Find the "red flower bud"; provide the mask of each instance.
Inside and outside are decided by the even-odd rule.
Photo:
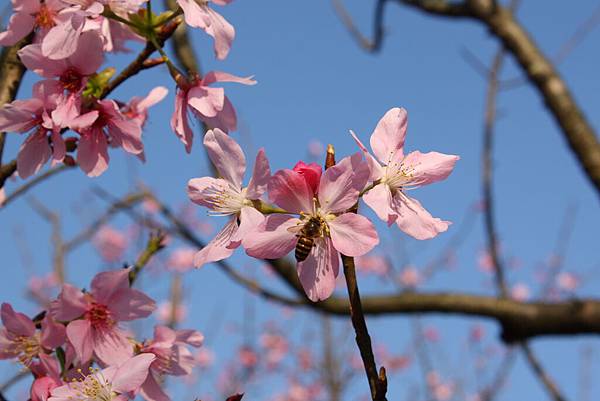
[[[312,190],[314,195],[317,193],[319,185],[322,172],[321,166],[315,163],[306,164],[302,161],[299,161],[292,170],[302,175],[308,185]]]

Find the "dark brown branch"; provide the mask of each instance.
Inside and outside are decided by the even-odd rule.
[[[371,397],[373,401],[386,401],[387,383],[385,368],[382,367],[378,373],[372,349],[371,341],[364,315],[359,291],[357,281],[354,260],[353,258],[342,255],[342,261],[347,287],[350,306],[350,313],[352,324],[354,328],[356,336],[355,337],[360,353],[368,380],[371,393]]]
[[[15,45],[10,47],[4,47],[0,55],[0,107],[14,100],[15,98],[26,70],[24,66],[18,58],[17,53],[19,49],[31,41],[31,36],[28,36]],[[0,166],[2,166],[2,159],[6,133],[0,132]],[[0,189],[3,185],[6,178],[0,178]]]
[[[536,376],[542,383],[551,398],[556,401],[566,401],[566,398],[563,396],[553,380],[546,372],[541,364],[531,349],[530,345],[526,343],[522,343],[521,348],[529,364],[532,368]]]

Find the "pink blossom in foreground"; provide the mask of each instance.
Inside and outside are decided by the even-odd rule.
[[[288,169],[278,171],[268,183],[270,200],[291,214],[298,214],[299,218],[281,214],[268,216],[255,232],[244,239],[244,246],[250,256],[265,259],[276,259],[284,256],[294,249],[304,225],[311,219],[319,223],[319,233],[306,260],[298,263],[298,272],[300,280],[309,299],[316,301],[328,298],[335,289],[336,278],[339,272],[339,253],[354,257],[363,255],[370,251],[379,241],[376,230],[371,222],[364,216],[346,212],[357,202],[359,193],[364,187],[368,178],[368,169],[358,153],[352,156],[344,158],[340,163],[327,169],[321,179],[316,197],[303,176],[297,172]]]
[[[214,38],[214,49],[217,59],[221,60],[225,59],[229,52],[235,35],[235,28],[219,14],[209,7],[209,2],[223,6],[231,2],[233,0],[208,0],[204,1],[186,0],[176,0],[183,11],[186,23],[190,26],[202,29],[209,35]]]
[[[60,60],[52,60],[42,54],[41,44],[32,44],[25,47],[18,52],[20,58],[23,63],[28,69],[45,78],[57,78],[64,89],[70,92],[80,92],[85,86],[87,82],[87,78],[98,70],[102,64],[104,59],[104,54],[102,50],[103,45],[100,36],[95,32],[86,32],[81,35],[75,52],[68,57]]]
[[[33,321],[22,313],[15,312],[10,304],[6,303],[2,303],[0,310],[0,315],[3,325],[0,329],[0,359],[16,359],[26,367],[37,373],[48,372],[58,374],[53,365],[51,356],[47,353],[64,343],[65,339],[65,330],[64,326],[56,322],[47,315],[42,321],[42,330],[38,332]]]
[[[404,156],[404,146],[407,124],[407,115],[406,110],[399,108],[393,108],[384,115],[371,135],[370,143],[375,157],[371,155],[353,132],[351,133],[366,157],[370,168],[370,180],[375,185],[363,197],[365,203],[373,209],[378,217],[390,225],[396,223],[401,230],[415,238],[421,240],[433,238],[440,233],[446,231],[451,223],[431,216],[421,205],[417,200],[407,196],[406,191],[446,179],[453,169],[455,164],[459,157],[454,155],[448,155],[436,152],[422,153],[417,150]]]
[[[142,353],[126,360],[118,366],[110,366],[102,370],[96,369],[90,369],[90,373],[86,376],[81,377],[80,379],[52,390],[49,401],[124,401],[133,398],[133,393],[137,391],[146,379],[151,364],[155,359],[154,354]]]
[[[60,0],[46,0],[43,2],[39,0],[11,0],[12,6],[14,13],[11,17],[6,31],[0,33],[0,46],[12,46],[25,37],[34,30],[37,34],[37,38],[43,38],[48,31],[56,25],[62,22],[59,12],[68,6]]]
[[[244,78],[217,71],[213,71],[206,74],[202,79],[198,78],[194,79],[192,83],[178,86],[175,101],[175,110],[171,119],[171,127],[185,146],[187,153],[191,152],[193,140],[193,131],[190,126],[188,118],[188,111],[210,127],[217,128],[225,132],[235,131],[237,127],[237,119],[235,111],[230,101],[224,93],[224,89],[208,86],[217,82],[233,82],[248,85],[257,84],[251,77]]]
[[[263,215],[252,206],[252,201],[260,198],[265,191],[270,177],[270,166],[263,149],[259,150],[256,159],[252,176],[247,187],[242,186],[243,175],[246,169],[246,160],[241,148],[233,139],[219,129],[214,129],[206,133],[204,143],[209,157],[216,168],[221,178],[206,177],[191,179],[188,183],[188,195],[193,202],[209,209],[209,214],[220,216],[228,216],[229,220],[222,230],[203,248],[194,256],[194,266],[200,267],[207,263],[224,259],[232,255],[235,250],[241,243],[243,238],[263,220]]]
[[[117,323],[124,321],[129,321],[149,316],[155,308],[155,302],[143,293],[129,287],[129,269],[116,270],[98,273],[92,281],[90,291],[85,293],[70,284],[65,284],[61,293],[56,301],[51,305],[51,314],[57,321],[70,321],[66,329],[67,336],[81,362],[86,362],[94,355],[104,364],[118,364],[132,356],[133,349],[123,330]]]
[[[109,226],[104,226],[98,230],[98,231],[94,238],[93,243],[102,258],[109,263],[113,263],[122,262],[124,253],[128,245],[128,239],[124,233]]]
[[[162,381],[162,375],[167,375],[182,376],[191,374],[195,361],[194,357],[187,346],[199,347],[202,345],[204,338],[200,332],[192,330],[173,330],[165,326],[155,326],[153,339],[144,343],[141,347],[141,352],[154,354],[156,358],[150,366],[150,372],[141,387],[141,393],[144,398],[149,401],[167,401],[171,399],[164,393],[159,383]]]

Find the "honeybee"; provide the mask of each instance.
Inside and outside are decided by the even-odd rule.
[[[317,217],[310,217],[297,234],[298,240],[295,249],[295,258],[297,262],[301,262],[307,259],[314,245],[315,238],[318,238],[322,233],[322,220]]]

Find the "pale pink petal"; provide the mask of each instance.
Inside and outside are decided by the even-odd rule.
[[[113,297],[118,291],[129,289],[129,269],[118,269],[118,270],[99,272],[101,273],[96,274],[91,283],[91,293],[95,300],[95,302],[106,305],[110,305]]]
[[[42,54],[41,44],[37,43],[26,46],[19,50],[18,54],[21,61],[28,69],[43,77],[50,78],[58,77],[67,70],[68,64],[66,60],[50,60]]]
[[[156,308],[155,301],[140,291],[130,288],[126,288],[118,291],[111,296],[109,305],[108,305],[113,314],[118,321],[128,321],[143,318],[149,316]]]
[[[359,193],[366,185],[369,175],[369,170],[367,165],[362,159],[362,155],[358,152],[351,156],[344,158],[337,164],[327,169],[323,175],[319,187],[318,196],[321,208],[325,212],[340,212],[348,210],[357,202]]]
[[[238,228],[237,221],[237,217],[234,216],[212,240],[194,256],[194,266],[198,268],[202,267],[205,264],[225,259],[232,255],[236,248],[230,248],[231,240]]]
[[[264,222],[259,225],[256,231],[244,238],[243,245],[248,255],[256,258],[275,259],[280,258],[288,254],[295,247],[297,240],[295,233],[288,229],[296,227],[300,224],[300,219],[284,215],[268,215]]]
[[[228,182],[223,179],[210,177],[203,177],[199,178],[195,178],[188,181],[187,189],[188,197],[195,203],[213,210],[215,206],[214,201],[215,194],[224,191],[228,188]]]
[[[145,381],[148,375],[150,365],[156,358],[153,354],[143,353],[129,359],[118,368],[112,381],[112,386],[115,391],[121,393],[125,393],[137,390]]]
[[[257,153],[252,176],[248,185],[246,197],[249,199],[259,199],[267,189],[267,186],[271,176],[270,166],[263,147]]]
[[[188,91],[188,105],[204,116],[209,117],[215,117],[224,107],[224,88],[212,88],[200,86],[195,86]]]
[[[355,257],[364,255],[375,247],[379,242],[377,232],[373,224],[364,216],[352,213],[346,213],[328,222],[328,225],[330,229],[331,239],[335,248],[341,253],[347,256]]]
[[[150,371],[145,381],[141,387],[140,392],[143,398],[148,401],[172,401],[163,390]]]
[[[141,110],[145,110],[151,107],[156,104],[162,100],[166,97],[168,93],[168,89],[162,86],[158,86],[150,91],[148,95],[137,104],[137,108]]]
[[[67,325],[66,331],[67,337],[72,345],[80,361],[84,363],[90,360],[95,347],[94,348],[93,334],[91,324],[88,320],[74,320]]]
[[[171,128],[176,134],[184,145],[187,153],[191,152],[194,134],[190,127],[187,112],[187,92],[179,89],[176,94],[175,103],[175,108],[170,121]]]
[[[204,138],[204,143],[209,157],[215,166],[221,177],[234,185],[236,189],[241,187],[243,177],[246,167],[246,161],[242,150],[238,143],[225,133],[219,129],[214,129],[207,132]]]
[[[36,98],[23,101],[18,100],[8,104],[5,104],[0,110],[0,130],[4,132],[23,132],[27,131],[36,125],[39,120],[31,114],[41,114],[43,103],[40,99],[34,99]]]
[[[210,71],[204,75],[202,81],[203,85],[209,85],[216,82],[229,82],[242,84],[249,85],[254,85],[257,83],[253,78],[253,76],[245,77],[241,77],[230,74],[225,72],[217,71]]]
[[[273,203],[290,212],[297,213],[303,212],[305,213],[313,211],[313,197],[312,192],[303,176],[292,170],[287,169],[277,171],[272,177],[268,184],[269,198]]]
[[[76,51],[79,38],[84,27],[85,19],[82,15],[73,14],[71,18],[63,23],[56,26],[49,30],[42,42],[42,51],[43,55],[53,60],[58,60],[66,58],[73,54]]]
[[[25,12],[17,12],[11,16],[6,31],[0,33],[0,46],[11,46],[16,44],[20,40],[27,36],[33,29],[35,24],[35,18],[31,15]]]
[[[422,207],[418,201],[405,195],[401,191],[397,191],[393,198],[394,202],[394,209],[398,215],[396,223],[401,230],[415,238],[421,240],[433,238],[442,232],[446,231],[451,223],[440,219],[432,217],[430,213]]]
[[[80,167],[88,176],[93,177],[101,175],[108,167],[109,158],[108,151],[108,144],[104,133],[100,130],[93,129],[82,134],[78,144],[77,162]]]
[[[62,345],[65,341],[66,330],[64,325],[60,324],[55,321],[51,317],[47,315],[42,321],[41,339],[41,343],[45,348],[49,349],[53,349],[58,347]]]
[[[43,376],[34,380],[31,389],[31,401],[47,401],[50,396],[50,392],[57,387],[61,386],[61,382],[57,380],[47,376]]]
[[[70,128],[75,131],[80,131],[85,129],[91,127],[93,123],[97,120],[99,116],[99,110],[94,110],[84,114],[76,116],[75,118],[71,118],[70,112],[65,110],[63,114],[55,115],[53,112],[52,117],[57,123],[57,124],[61,123],[66,125]],[[55,111],[59,111],[58,107]]]
[[[214,47],[216,58],[222,60],[226,58],[229,52],[235,36],[235,28],[218,13],[206,6],[205,7],[210,19],[210,24],[204,29],[206,33],[214,38]]]
[[[53,131],[51,134],[52,145],[53,151],[52,156],[55,161],[62,161],[66,154],[66,145],[64,140],[60,132],[61,131]]]
[[[392,198],[392,194],[388,185],[383,184],[379,184],[364,194],[362,198],[367,205],[375,212],[380,219],[386,222],[389,226],[395,222],[398,216],[396,212],[392,208],[393,201]]]
[[[350,129],[350,133],[362,152],[366,160],[370,170],[370,174],[369,181],[374,181],[383,177],[385,172],[385,168],[381,166],[381,165],[373,156],[359,139],[355,133]]]
[[[392,161],[398,161],[402,159],[403,155],[403,150],[407,126],[407,113],[405,109],[401,108],[392,108],[387,112],[378,123],[371,136],[370,144],[374,154],[381,162],[387,165]]]
[[[339,255],[330,240],[316,240],[311,252],[305,261],[298,263],[298,275],[306,294],[311,301],[315,302],[329,298],[335,289],[336,278],[339,273]]]
[[[56,358],[49,354],[43,352],[38,355],[40,362],[40,369],[45,376],[49,376],[57,380],[60,380],[60,366],[59,362]]]
[[[233,245],[235,247],[239,246],[239,244],[248,234],[256,229],[264,220],[265,216],[253,207],[246,206],[241,208],[241,212],[239,218],[240,224],[236,231],[231,238],[232,243],[230,247]]]
[[[123,363],[133,355],[133,346],[121,330],[115,327],[111,330],[94,330],[92,334],[93,347],[95,355],[103,363],[107,365],[117,365]]]
[[[198,331],[192,330],[186,329],[188,330],[176,330],[176,337],[177,341],[183,343],[188,344],[196,348],[202,346],[204,339],[204,335]]]
[[[85,312],[87,304],[85,300],[83,292],[77,288],[69,284],[64,284],[61,292],[56,300],[52,302],[50,310],[55,320],[60,321],[69,321],[78,318]]]
[[[86,76],[93,74],[100,68],[104,60],[104,56],[102,39],[96,31],[89,31],[82,33],[79,39],[77,51],[71,55],[68,59],[72,66],[75,67],[80,74]]]
[[[9,303],[2,303],[1,308],[0,314],[2,322],[7,329],[11,332],[20,336],[31,337],[35,332],[35,326],[31,319],[22,313],[15,312],[12,307]]]
[[[192,27],[198,27],[204,29],[209,25],[210,19],[208,14],[205,9],[199,5],[196,1],[192,0],[177,0],[177,2],[184,12],[185,23]]]
[[[196,116],[207,124],[209,127],[218,128],[225,132],[231,132],[237,130],[237,118],[235,110],[232,105],[227,96],[225,96],[223,110],[218,113],[215,117],[209,117],[203,116],[199,113],[195,113]]]
[[[460,158],[455,155],[450,155],[434,152],[422,153],[418,151],[414,151],[407,155],[402,162],[404,169],[407,169],[410,174],[410,181],[409,185],[426,185],[446,179],[452,171],[457,160]]]
[[[17,158],[17,171],[21,179],[25,179],[32,175],[36,174],[49,159],[52,154],[52,150],[50,147],[45,130],[41,130],[31,134],[23,143],[20,148]]]

